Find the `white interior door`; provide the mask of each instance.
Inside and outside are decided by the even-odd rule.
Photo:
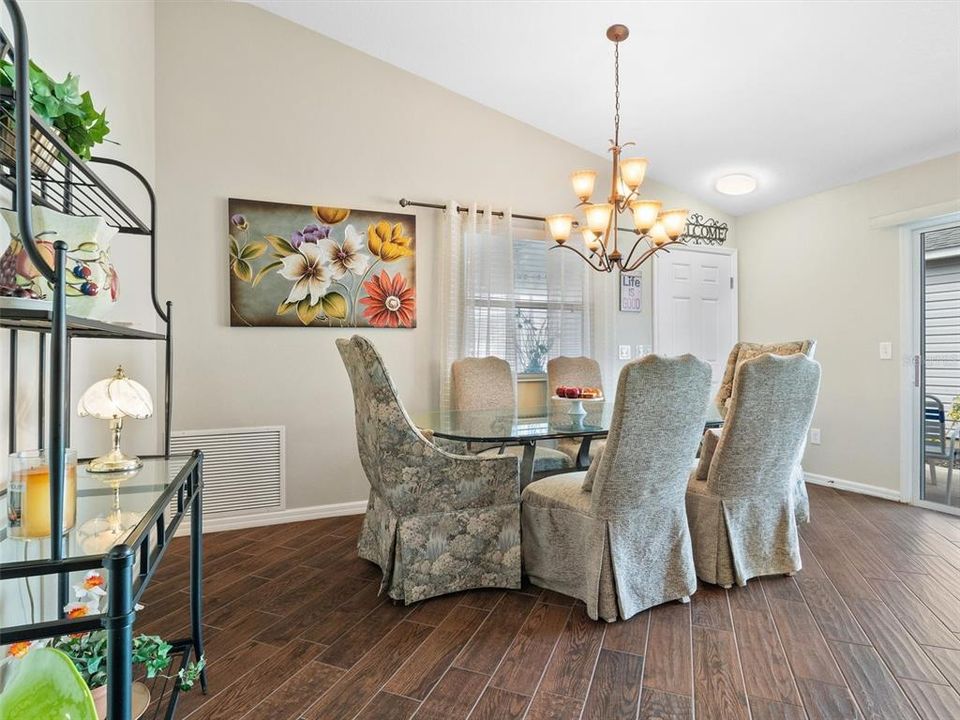
[[[728,353],[737,340],[736,251],[722,248],[671,248],[669,253],[659,253],[654,257],[653,280],[653,319],[654,351],[660,355],[671,356],[690,353],[711,365],[713,392],[717,390],[722,378]]]

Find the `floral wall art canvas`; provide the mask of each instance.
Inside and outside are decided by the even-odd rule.
[[[231,326],[278,326],[410,328],[416,327],[416,223],[413,215],[323,206],[307,206],[237,199],[228,199],[230,298]]]

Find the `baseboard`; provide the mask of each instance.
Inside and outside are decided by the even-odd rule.
[[[805,482],[812,484],[831,487],[840,490],[867,495],[898,502],[903,502],[901,494],[898,490],[893,490],[848,480],[822,475],[805,472]]]
[[[265,526],[364,513],[367,508],[367,500],[292,508],[268,512],[258,512],[242,515],[235,514],[223,517],[204,517],[204,533],[211,533]],[[177,536],[189,534],[189,522],[184,521],[178,529]]]

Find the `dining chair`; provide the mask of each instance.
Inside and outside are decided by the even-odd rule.
[[[734,583],[744,585],[748,579],[763,575],[795,573],[801,566],[797,532],[796,506],[798,501],[794,471],[798,465],[817,400],[820,378],[820,364],[802,354],[787,356],[765,354],[742,362],[736,375],[723,429],[703,481],[694,472],[687,487],[686,502],[698,578],[728,588]]]
[[[674,359],[649,355],[624,366],[619,377],[606,448],[589,470],[551,476],[527,485],[521,496],[524,570],[534,584],[584,601],[590,618],[611,621],[628,618],[649,607],[673,600],[687,601],[697,585],[684,501],[687,477],[703,428],[710,390],[711,367],[688,354]]]
[[[459,411],[501,411],[512,414],[516,412],[516,382],[509,362],[497,357],[489,356],[480,358],[467,357],[454,361],[451,365],[451,409]],[[565,453],[553,448],[537,445],[534,457],[534,473],[562,471],[573,467],[574,461]],[[499,454],[519,458],[523,455],[523,447],[498,445],[481,450],[480,455]]]
[[[599,363],[592,358],[582,357],[560,356],[549,360],[547,366],[547,374],[548,394],[553,395],[557,386],[590,387],[598,388],[602,391],[602,376]],[[565,453],[576,465],[583,439],[571,437],[558,440],[556,449]],[[601,439],[591,441],[589,448],[589,457],[592,462],[602,450],[606,441]],[[557,401],[550,401],[555,409],[559,409]]]
[[[728,357],[723,378],[715,398],[715,402],[721,415],[725,414],[728,408],[737,370],[747,360],[763,354],[788,355],[799,353],[813,359],[816,348],[816,340],[811,339],[775,343],[758,343],[738,342],[732,349]],[[801,522],[810,522],[810,505],[802,466],[799,461],[794,471],[794,481],[798,497],[797,508],[797,519]]]
[[[358,555],[380,566],[383,574],[380,592],[407,604],[438,595],[485,587],[520,588],[521,564],[519,509],[519,462],[514,456],[486,457],[452,455],[431,443],[418,431],[405,410],[380,355],[368,340],[357,335],[336,342],[351,382],[354,397],[357,440],[361,464],[370,485],[369,500],[358,544]]]
[[[929,482],[932,486],[938,484],[936,472],[937,464],[945,461],[947,468],[945,496],[945,502],[948,506],[951,502],[952,488],[952,478],[957,456],[956,442],[960,424],[958,424],[948,433],[946,427],[946,416],[943,402],[938,398],[932,395],[924,395],[924,460],[929,470]]]

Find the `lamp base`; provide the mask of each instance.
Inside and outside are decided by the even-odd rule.
[[[126,471],[136,470],[142,467],[143,463],[137,456],[129,456],[118,450],[113,450],[104,455],[89,461],[86,468],[88,472],[97,473],[112,473]]]

